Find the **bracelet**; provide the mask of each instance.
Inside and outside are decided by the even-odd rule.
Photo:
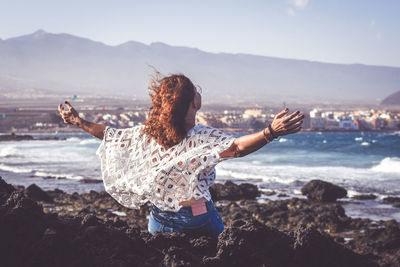
[[[274,138],[270,139],[269,139],[265,132],[265,128],[263,131],[264,138],[267,142],[268,143],[272,141],[273,139]],[[272,135],[271,136],[272,138]]]
[[[279,137],[279,135],[276,136],[274,133],[275,133],[272,129],[271,124],[269,124],[268,127],[268,129],[272,137],[275,139]]]

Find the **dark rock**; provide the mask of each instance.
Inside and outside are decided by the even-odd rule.
[[[241,199],[255,199],[255,198],[260,196],[261,194],[257,186],[253,184],[247,183],[241,183],[239,186],[240,189],[242,193],[242,195]],[[225,184],[226,186],[226,183]]]
[[[16,190],[20,191],[24,191],[25,189],[25,187],[21,185],[12,185]]]
[[[14,187],[12,185],[8,184],[3,180],[1,176],[0,177],[0,205],[2,205],[9,197],[12,192],[15,191]]]
[[[386,197],[382,199],[383,202],[388,203],[393,203],[400,202],[400,197]]]
[[[378,261],[381,266],[400,266],[400,223],[394,220],[390,220],[385,222],[384,223],[384,227],[374,228],[367,228],[364,233],[354,237],[353,243],[356,248],[357,246],[357,250],[365,254],[379,255]]]
[[[267,196],[271,196],[276,194],[276,192],[274,191],[262,191],[262,194]]]
[[[377,196],[372,194],[369,194],[365,195],[356,195],[352,196],[353,199],[362,200],[370,200],[378,198],[377,197]]]
[[[355,253],[348,249],[336,243],[332,238],[325,234],[321,234],[316,230],[312,228],[301,227],[295,232],[288,235],[273,228],[265,226],[254,220],[240,220],[234,221],[230,227],[226,228],[220,236],[217,247],[217,253],[215,257],[205,257],[203,262],[207,265],[224,266],[332,266],[377,266],[366,257]]]
[[[87,179],[83,179],[79,180],[79,182],[84,183],[90,183],[88,184],[93,183],[102,183],[102,180],[95,179],[91,179],[85,178]]]
[[[362,267],[373,266],[379,266],[372,262],[367,258],[355,253],[348,249],[333,241],[331,237],[325,233],[321,233],[314,228],[308,228],[301,225],[293,234],[295,239],[293,247],[295,251],[294,256],[294,262],[293,266],[306,266],[310,267],[315,266],[315,267],[324,266],[328,267],[331,266],[358,266]]]
[[[10,211],[13,212],[17,212],[22,211],[26,213],[26,215],[31,215],[36,217],[40,217],[43,216],[43,212],[42,207],[32,200],[28,198],[26,198],[22,192],[14,191],[7,200],[4,206],[12,210]]]
[[[166,233],[156,232],[154,236],[152,236],[146,240],[146,244],[152,248],[156,248],[162,251],[164,257],[161,263],[162,266],[197,266],[201,265],[204,254],[201,254],[210,250],[209,245],[214,243],[210,243],[206,241],[200,249],[196,246],[197,242],[190,241],[190,237],[183,233]]]
[[[171,246],[164,250],[164,258],[160,265],[163,266],[199,266],[202,264],[201,263],[200,259],[185,248],[175,246]]]
[[[67,194],[59,190],[47,191],[55,203],[39,205],[20,190],[9,191],[10,187],[0,181],[0,190],[7,198],[0,206],[0,237],[1,265],[8,266],[207,266],[336,266],[362,266],[370,266],[369,258],[385,266],[400,266],[400,238],[399,223],[392,221],[371,223],[369,219],[354,219],[347,217],[340,203],[325,203],[296,198],[260,203],[256,200],[246,199],[216,202],[216,206],[222,217],[226,227],[218,240],[197,231],[189,234],[177,233],[157,233],[153,236],[147,232],[149,205],[143,205],[138,211],[123,207],[105,192],[96,192]],[[345,243],[344,239],[349,237],[349,232],[353,240],[346,242],[346,246],[367,256],[359,256],[336,242]],[[112,211],[122,211],[128,216],[115,216]],[[308,226],[297,229],[299,224]],[[332,256],[337,254],[338,260]],[[240,192],[240,186],[235,186]],[[331,237],[323,232],[330,233]]]
[[[81,222],[81,224],[83,227],[96,226],[100,224],[98,219],[95,215],[91,214],[86,214],[88,215],[85,215]]]
[[[211,257],[205,258],[205,263],[221,266],[289,266],[290,261],[293,257],[292,242],[291,238],[275,229],[265,226],[254,220],[236,220],[220,234],[219,240],[217,246],[217,253],[215,257]]]
[[[42,201],[46,202],[53,203],[53,200],[48,194],[35,184],[32,184],[26,188],[25,193],[27,196],[33,200],[38,201]]]
[[[128,226],[128,224],[126,223],[127,222],[122,220],[118,217],[114,217],[113,222],[113,226],[117,228],[127,228]]]
[[[32,136],[28,135],[17,135],[14,133],[13,133],[9,135],[0,135],[0,141],[14,141],[29,140],[33,140],[34,138]]]
[[[210,187],[210,191],[213,201],[224,200],[233,200],[250,199],[254,199],[259,196],[260,196],[260,192],[257,186],[252,184],[247,183],[243,183],[238,185],[228,180],[225,184],[215,183]]]
[[[280,193],[276,196],[279,197],[287,197],[290,196],[284,193]]]
[[[347,191],[343,188],[333,184],[320,180],[312,180],[302,187],[301,191],[303,195],[306,195],[308,199],[315,201],[326,202],[334,202],[337,200],[336,199],[345,197],[347,195]]]
[[[85,216],[81,225],[76,223],[73,218],[65,218],[43,213],[42,207],[21,192],[13,191],[4,205],[0,206],[0,236],[1,266],[139,266],[154,266],[161,262],[163,258],[158,251],[149,249],[140,236],[129,236],[125,234],[125,230],[121,231],[116,228],[109,228],[94,216]]]

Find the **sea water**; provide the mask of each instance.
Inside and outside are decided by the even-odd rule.
[[[349,196],[360,194],[376,194],[378,199],[370,201],[357,201],[349,199],[351,203],[345,206],[347,214],[354,217],[366,217],[377,220],[395,219],[400,221],[400,208],[395,208],[388,204],[382,204],[382,198],[389,196],[400,196],[400,132],[304,132],[281,137],[257,151],[245,157],[226,160],[217,165],[217,181],[223,182],[227,180],[232,180],[239,183],[246,182],[256,184],[263,190],[284,193],[291,197],[301,197],[300,188],[310,180],[319,179],[334,183],[347,189]],[[100,161],[95,153],[101,141],[86,134],[57,134],[58,138],[65,138],[65,140],[45,140],[0,142],[0,175],[8,182],[26,186],[35,183],[45,189],[59,188],[67,192],[87,192],[91,190],[104,190],[102,183],[80,183],[82,179],[101,180]],[[37,137],[53,137],[56,135],[42,135]],[[273,195],[272,199],[280,199]]]

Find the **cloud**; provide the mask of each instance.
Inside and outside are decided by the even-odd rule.
[[[370,21],[370,27],[373,28],[375,27],[376,23],[376,21],[374,19]]]
[[[304,8],[308,5],[309,1],[310,0],[292,0],[292,5],[297,8],[302,9]]]
[[[289,4],[290,6],[287,10],[287,14],[290,16],[295,16],[297,11],[303,9],[305,9],[309,3],[309,0],[289,0]]]

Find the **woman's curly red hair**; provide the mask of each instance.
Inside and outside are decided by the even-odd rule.
[[[147,121],[143,123],[145,124],[144,132],[154,138],[157,142],[167,149],[181,142],[186,136],[187,132],[185,129],[185,119],[189,106],[193,100],[195,95],[195,88],[192,82],[188,78],[181,74],[176,74],[166,77],[161,78],[159,73],[157,71],[157,75],[151,79],[149,88],[152,105],[149,110]]]

